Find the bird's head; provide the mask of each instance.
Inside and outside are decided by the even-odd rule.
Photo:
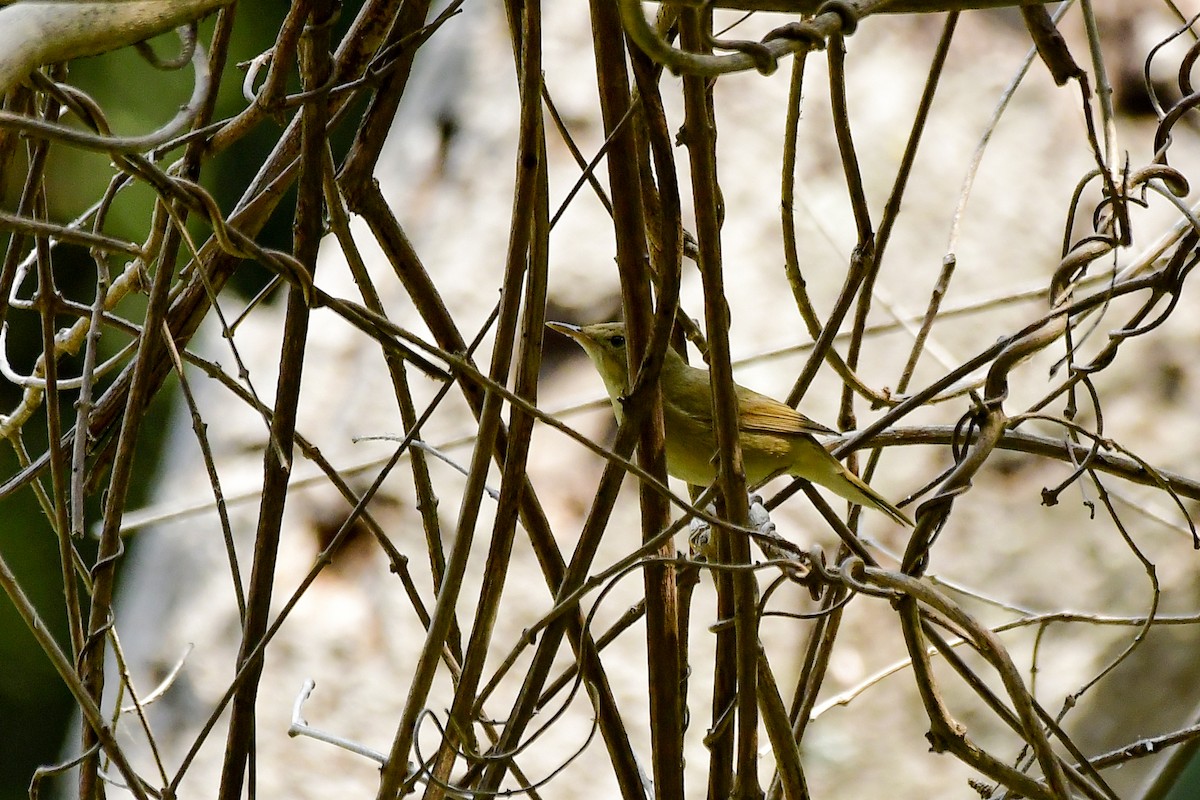
[[[628,374],[625,327],[623,323],[603,323],[581,326],[558,322],[547,322],[548,327],[573,339],[581,346],[590,358],[603,379],[610,398],[616,403],[628,390]]]

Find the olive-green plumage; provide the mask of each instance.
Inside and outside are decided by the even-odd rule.
[[[909,518],[846,468],[821,445],[813,434],[836,434],[787,405],[736,384],[739,419],[739,436],[747,484],[752,487],[777,474],[787,473],[821,485],[854,503],[880,511],[899,523],[911,526]],[[674,350],[668,348],[661,372],[667,470],[672,475],[691,484],[707,485],[716,478],[716,439],[713,427],[711,390],[708,371],[688,365]],[[619,423],[623,418],[622,398],[629,389],[624,324],[604,323],[581,327],[552,321],[547,326],[574,339],[586,351],[603,379]]]

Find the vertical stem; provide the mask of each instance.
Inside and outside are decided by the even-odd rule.
[[[643,574],[646,597],[647,664],[653,771],[656,795],[661,798],[683,798],[683,709],[678,603],[675,568],[667,561],[646,565]],[[639,152],[633,126],[626,126],[611,139],[607,163],[611,188],[616,247],[627,336],[628,374],[632,376],[643,363],[651,337],[653,312]],[[590,2],[602,118],[607,135],[614,135],[632,103],[622,29],[616,4],[600,0]],[[645,412],[639,429],[638,454],[640,466],[665,483],[666,471],[661,391],[654,374],[657,364],[645,375],[637,375],[638,400]],[[647,486],[641,486],[640,499],[643,540],[651,539],[670,524],[669,506],[665,498]],[[669,291],[659,317],[665,322],[673,318],[675,299]],[[658,553],[669,558],[675,551],[673,539],[661,544]],[[658,344],[665,347],[665,336]]]
[[[792,730],[775,677],[764,651],[760,649],[758,658],[759,672],[758,691],[766,730],[777,765],[778,784],[787,800],[808,800],[809,796],[799,754],[799,739],[793,738]]]
[[[296,419],[310,313],[301,292],[293,287],[288,294],[274,413],[271,418],[270,443],[265,449],[263,487],[242,639],[236,666],[246,674],[233,699],[219,794],[223,800],[239,800],[248,765],[253,776],[256,695],[265,658],[258,646],[267,630],[275,571],[292,463]],[[301,164],[293,229],[295,258],[312,274],[323,229],[322,165],[328,116],[327,95],[318,94],[302,107]],[[303,50],[301,75],[308,90],[325,85],[331,70],[329,60],[329,20],[335,9],[331,0],[315,2]],[[255,786],[249,786],[250,796],[254,796]]]
[[[829,356],[833,342],[866,274],[871,271],[874,260],[874,237],[861,176],[850,130],[845,89],[845,48],[843,39],[839,34],[830,37],[827,48],[830,78],[830,95],[834,128],[856,225],[858,243],[852,256],[842,290],[816,343],[809,359],[789,394],[787,402],[794,406],[799,402],[822,364]]]
[[[138,346],[138,357],[133,366],[129,391],[126,399],[104,506],[104,517],[96,560],[92,570],[92,600],[84,649],[80,655],[80,674],[92,697],[98,705],[103,697],[105,636],[111,624],[117,562],[123,552],[120,527],[130,486],[137,439],[145,408],[158,384],[154,379],[150,355],[155,350],[149,345],[156,337],[167,308],[169,292],[174,276],[174,259],[164,258],[160,263],[152,285]],[[99,763],[93,755],[80,764],[79,795],[82,800],[100,796],[103,788],[97,773]],[[89,728],[85,728],[82,747],[86,751],[95,741]]]
[[[819,692],[828,670],[829,659],[841,623],[845,590],[841,587],[832,587],[826,591],[821,606],[823,612],[816,621],[810,633],[789,716],[792,724],[791,739],[797,746],[802,742]],[[768,800],[778,800],[783,790],[781,773],[773,782],[767,795]]]
[[[72,539],[73,526],[68,514],[67,499],[70,494],[68,478],[67,452],[63,446],[61,395],[58,388],[58,354],[56,344],[56,319],[60,304],[60,297],[55,283],[49,239],[40,235],[34,241],[38,279],[35,305],[38,310],[42,336],[42,357],[47,427],[47,450],[51,476],[53,506],[51,520],[58,544],[66,610],[73,655],[78,655],[83,646],[82,610],[79,604],[78,580],[75,571],[75,551]],[[47,212],[44,188],[35,197],[36,218],[46,219]],[[89,333],[96,330],[97,323],[93,312],[93,326]],[[98,292],[104,286],[103,280],[97,280]],[[102,274],[102,266],[98,264],[98,275]]]
[[[716,157],[716,132],[712,102],[712,83],[706,78],[684,74],[685,140],[690,158],[699,256],[698,262],[704,291],[714,423],[719,459],[718,484],[721,490],[726,518],[739,526],[748,524],[748,507],[739,434],[739,412],[728,341],[730,314],[724,294],[720,233],[721,213]],[[738,798],[758,798],[761,794],[757,777],[758,721],[757,696],[758,659],[757,610],[757,587],[753,573],[739,570],[731,575],[732,602],[734,623],[737,727],[737,770],[732,796]],[[695,52],[707,50],[711,35],[711,14],[687,8],[681,12],[680,29],[682,47]],[[750,558],[748,538],[715,531],[721,556],[733,564],[749,564]],[[721,714],[726,712],[725,701],[713,698]],[[721,792],[710,779],[710,797]],[[728,683],[718,690],[724,696],[728,691]]]
[[[1109,179],[1115,182],[1120,180],[1120,164],[1112,85],[1108,77],[1103,54],[1100,45],[1101,41],[1092,0],[1081,0],[1081,13],[1088,39],[1096,90],[1100,106],[1103,136],[1103,164],[1106,168]]]
[[[381,49],[409,40],[406,47],[399,50],[395,63],[384,86],[372,98],[371,103],[364,115],[353,144],[343,164],[340,180],[352,208],[357,204],[361,196],[374,182],[373,172],[411,74],[412,65],[419,43],[411,40],[426,23],[431,0],[416,0],[396,3],[392,0],[397,9],[389,11],[395,15],[385,42],[380,45]]]
[[[492,377],[498,381],[506,380],[521,307],[521,280],[527,276],[524,328],[520,331],[522,356],[515,389],[518,395],[535,404],[544,319],[549,218],[545,145],[540,103],[542,91],[540,0],[509,0],[508,11],[516,48],[521,104],[521,117],[516,164],[517,173],[503,293],[499,313]],[[450,720],[432,772],[438,780],[430,781],[425,796],[432,799],[445,796],[444,784],[449,780],[461,736],[471,737],[478,687],[489,649],[512,552],[534,418],[513,406],[508,447],[504,458],[500,494],[487,560],[487,568],[477,603],[474,623],[450,713]]]
[[[651,264],[658,292],[656,316],[642,371],[657,370],[649,361],[665,351],[678,311],[683,249],[683,234],[681,202],[672,141],[658,83],[662,70],[637,49],[630,53],[645,128],[642,132],[650,153],[638,159],[645,207],[655,212],[646,219],[655,247]],[[681,571],[664,567],[644,574],[647,599],[648,675],[650,682],[652,724],[661,737],[655,741],[655,773],[674,777],[669,768],[679,773],[678,791],[684,791],[682,770],[672,767],[671,760],[682,757],[687,701],[689,603],[700,572],[693,568]],[[673,540],[662,543],[657,554],[670,557],[675,550]],[[659,796],[670,797],[677,784],[669,782]],[[656,592],[661,600],[661,613],[652,598]],[[651,534],[647,523],[644,534]]]

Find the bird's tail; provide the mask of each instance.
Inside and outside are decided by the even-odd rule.
[[[844,498],[860,505],[880,511],[899,524],[909,527],[914,527],[913,521],[906,515],[853,473],[843,467],[837,485],[827,485],[827,487]]]
[[[807,467],[802,470],[793,470],[793,474],[819,484],[853,503],[882,512],[897,523],[910,527],[914,525],[911,519],[838,461],[814,440],[812,446],[821,450],[820,457],[799,460]]]

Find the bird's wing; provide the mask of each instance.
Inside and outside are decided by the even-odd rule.
[[[738,394],[740,410],[741,428],[744,432],[783,435],[813,434],[832,435],[838,432],[812,420],[805,415],[778,401],[740,386]]]
[[[789,436],[808,434],[834,435],[838,432],[812,420],[803,414],[780,402],[738,384],[736,388],[739,406],[740,428],[742,432]],[[673,375],[673,391],[664,391],[664,404],[669,412],[680,414],[705,429],[711,429],[713,424],[708,371],[680,364],[681,369]]]

